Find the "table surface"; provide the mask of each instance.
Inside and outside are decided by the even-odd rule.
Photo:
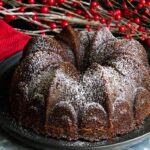
[[[32,148],[25,146],[24,147],[21,143],[17,143],[19,142],[11,138],[6,134],[4,132],[0,131],[0,150],[33,150]],[[149,139],[145,141],[136,145],[135,146],[128,149],[124,149],[127,150],[150,150],[150,139]]]

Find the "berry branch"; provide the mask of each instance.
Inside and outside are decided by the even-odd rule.
[[[150,43],[150,0],[120,0],[119,2],[116,0],[93,0],[89,1],[79,0],[10,0],[12,1],[6,0],[0,0],[0,18],[11,24],[13,22],[20,20],[27,22],[31,28],[25,29],[13,27],[20,31],[30,35],[35,35],[44,34],[51,35],[51,33],[60,32],[62,28],[66,27],[70,24],[79,31],[85,29],[90,32],[93,30],[100,29],[103,27],[108,27],[112,32],[118,36],[128,38],[128,39],[133,38],[141,40],[146,40],[149,45]]]

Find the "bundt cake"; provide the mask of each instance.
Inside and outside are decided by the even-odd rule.
[[[32,38],[25,47],[22,60],[16,69],[12,79],[10,98],[10,108],[12,113],[18,122],[22,125],[32,129],[39,133],[56,138],[64,138],[70,140],[84,139],[90,141],[99,141],[99,140],[112,138],[129,132],[137,128],[143,124],[145,119],[150,115],[150,85],[149,66],[146,52],[142,45],[137,41],[132,39],[131,40],[115,38],[107,28],[103,28],[100,30],[93,32],[82,31],[77,33],[71,26],[68,26],[60,33],[53,37],[49,37],[37,36]]]

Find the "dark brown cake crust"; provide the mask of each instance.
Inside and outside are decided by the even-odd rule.
[[[44,37],[35,37],[29,41],[25,49],[22,60],[15,72],[12,81],[10,103],[11,110],[17,121],[23,125],[47,136],[58,138],[64,138],[70,140],[84,139],[90,141],[98,141],[103,139],[107,139],[115,137],[119,135],[127,133],[139,127],[150,114],[150,84],[149,67],[147,57],[145,50],[141,44],[134,40],[118,39],[113,36],[107,28],[102,28],[101,30],[91,33],[84,31],[77,33],[69,26],[54,38]]]

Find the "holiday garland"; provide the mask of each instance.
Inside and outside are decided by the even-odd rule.
[[[81,30],[86,29],[90,32],[96,29],[100,29],[103,27],[107,27],[115,34],[120,37],[124,37],[129,39],[132,38],[138,39],[144,41],[145,39],[150,46],[150,0],[93,0],[89,1],[77,0],[27,0],[29,1],[23,0],[0,0],[0,18],[4,20],[9,23],[15,20],[23,20],[27,22],[32,26],[35,26],[34,30],[15,28],[18,30],[27,34],[32,35],[44,34],[48,34],[52,32],[60,32],[60,30],[70,24],[76,28],[77,30]]]

